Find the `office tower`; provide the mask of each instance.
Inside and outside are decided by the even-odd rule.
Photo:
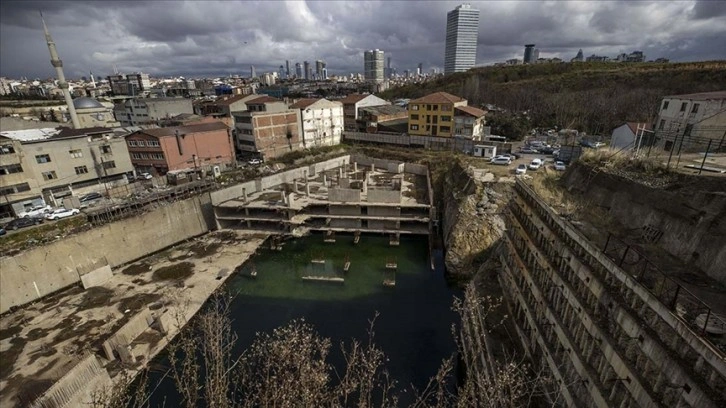
[[[476,62],[477,44],[479,17],[479,10],[473,9],[469,4],[462,4],[447,14],[446,40],[445,53],[445,74],[465,71],[473,67]]]
[[[55,68],[58,79],[58,85],[61,90],[64,97],[71,120],[72,125],[76,129],[80,129],[80,124],[70,93],[68,84],[65,79],[62,62],[57,53],[55,44],[51,36],[41,13],[40,14],[44,30],[45,37],[51,58],[51,65]]]
[[[526,44],[525,47],[523,63],[526,64],[530,64],[535,62],[535,57],[534,52],[535,48],[535,44]]]
[[[250,76],[251,78],[255,78],[256,76],[256,71],[254,66],[252,64],[250,67]]]
[[[419,76],[423,74],[423,63],[419,63],[417,69],[417,75],[419,75]]]
[[[375,48],[375,50],[364,51],[364,73],[366,81],[381,82],[384,80],[384,52]]]
[[[316,64],[316,67],[315,72],[317,76],[318,79],[322,79],[323,77],[323,70],[326,66],[325,62],[321,60],[317,60],[315,64]]]
[[[310,65],[308,61],[304,61],[304,79],[307,80],[311,80],[311,69]]]
[[[286,75],[284,77],[289,79],[290,75],[290,64],[289,60],[286,60],[286,64],[285,62],[286,68],[285,73]]]
[[[327,68],[325,67],[323,67],[322,72],[322,79],[324,80],[328,80],[328,75]]]
[[[295,66],[295,74],[297,79],[301,79],[303,76],[303,72],[302,67],[300,63],[296,63]]]
[[[278,79],[281,79],[279,80],[286,78],[286,74],[285,67],[282,65],[279,66]]]

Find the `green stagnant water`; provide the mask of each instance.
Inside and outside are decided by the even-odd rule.
[[[224,288],[233,298],[231,309],[234,329],[239,337],[238,348],[240,352],[250,345],[256,332],[269,332],[293,319],[304,318],[323,336],[331,338],[334,345],[352,338],[366,339],[369,320],[379,313],[375,326],[375,341],[389,357],[388,370],[399,383],[399,390],[413,385],[421,389],[438,368],[442,360],[455,353],[455,344],[451,334],[451,324],[457,322],[457,316],[451,309],[453,297],[460,295],[460,291],[446,283],[440,251],[433,251],[435,269],[431,270],[428,237],[402,237],[399,246],[390,246],[387,236],[362,236],[358,244],[353,244],[353,236],[336,236],[336,243],[327,243],[320,234],[284,241],[281,251],[262,248],[228,280]],[[168,405],[176,406],[177,398],[172,381],[167,378],[152,396],[152,406]],[[161,355],[151,364],[155,368],[150,377],[152,389],[167,365],[165,356]],[[344,278],[344,283],[302,281],[303,276],[334,276]],[[386,262],[396,261],[395,287],[383,286],[384,277],[392,278],[393,274],[386,270]],[[341,364],[336,345],[330,362],[334,365]],[[342,272],[346,259],[350,261],[349,272]],[[252,268],[258,272],[254,280],[248,276]],[[312,259],[324,259],[325,263],[312,263]]]

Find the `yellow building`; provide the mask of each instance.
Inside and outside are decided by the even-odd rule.
[[[410,101],[408,106],[409,112],[409,121],[408,128],[411,135],[450,137],[454,136],[455,128],[455,124],[454,120],[455,112],[455,108],[461,106],[467,106],[467,100],[445,92],[438,92]]]

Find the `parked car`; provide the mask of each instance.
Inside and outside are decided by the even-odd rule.
[[[538,152],[538,150],[530,147],[524,147],[520,149],[520,153],[527,154],[537,154]]]
[[[142,172],[137,175],[137,179],[146,180],[151,180],[153,177],[150,173],[146,172]]]
[[[254,158],[252,159],[251,159],[247,162],[251,165],[258,165],[262,163],[262,160],[258,158]]]
[[[94,192],[90,193],[80,197],[80,203],[84,203],[100,199],[104,198],[103,197],[103,195],[97,192]]]
[[[34,206],[18,214],[18,217],[22,218],[31,217],[42,217],[50,211],[52,210],[52,207],[48,205],[43,206],[39,205],[38,206]]]
[[[527,168],[528,167],[524,164],[519,164],[515,170],[515,174],[517,175],[521,175],[526,174]]]
[[[37,225],[43,222],[43,218],[37,217],[24,217],[22,218],[17,218],[13,220],[6,224],[4,228],[7,230],[17,230],[17,229],[34,225]]]
[[[80,210],[76,209],[71,209],[59,208],[54,210],[46,215],[46,219],[51,220],[55,220],[72,216],[80,213]]]
[[[542,165],[543,164],[542,160],[535,158],[537,159],[533,159],[529,166],[528,166],[530,170],[535,170],[539,169]]]
[[[491,164],[502,165],[507,165],[511,164],[511,160],[509,157],[497,156],[490,161]]]
[[[560,161],[556,161],[554,164],[554,169],[557,171],[564,171],[566,170],[566,166],[564,162]]]

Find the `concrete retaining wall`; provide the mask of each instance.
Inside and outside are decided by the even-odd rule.
[[[361,216],[361,210],[359,206],[352,206],[331,205],[329,211],[329,215],[338,215],[357,216]]]
[[[411,163],[404,163],[404,172],[409,173],[420,175],[427,175],[428,173],[428,167],[424,165],[415,164]]]
[[[103,368],[95,355],[89,354],[75,366],[65,375],[48,389],[45,393],[34,401],[30,406],[31,408],[72,407],[91,406],[93,393],[103,387],[111,385],[111,380],[107,371]]]
[[[361,194],[360,190],[355,189],[335,188],[330,188],[328,191],[328,197],[329,201],[334,202],[360,202],[360,198]]]
[[[401,216],[401,212],[400,208],[392,207],[382,207],[368,206],[368,215],[373,216],[386,216],[399,217]]]
[[[175,202],[141,215],[101,226],[17,255],[0,259],[0,313],[4,313],[12,307],[31,302],[60,289],[78,283],[81,279],[77,270],[78,266],[95,262],[99,259],[105,257],[112,268],[135,260],[189,238],[208,232],[210,228],[206,222],[201,197],[197,196],[186,200]]]
[[[106,358],[110,360],[115,360],[114,350],[116,351],[121,359],[125,363],[133,363],[133,359],[125,361],[131,357],[128,347],[133,340],[150,327],[154,321],[154,319],[150,311],[147,307],[134,316],[130,320],[108,339],[103,344],[103,349],[106,354]]]
[[[370,189],[369,187],[367,194],[367,202],[372,203],[401,203],[401,191],[395,190],[386,190]]]

